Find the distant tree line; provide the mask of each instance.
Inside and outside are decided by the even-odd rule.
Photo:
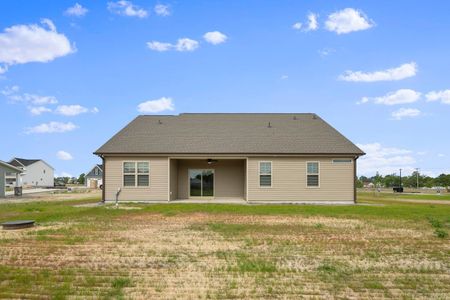
[[[81,185],[85,184],[85,174],[83,173],[81,174],[80,174],[78,178],[74,177],[69,177],[65,176],[59,177],[55,177],[55,183],[64,184],[81,184]]]
[[[421,174],[417,172],[413,172],[410,176],[402,176],[401,183],[403,187],[413,188],[417,187],[417,182],[420,187],[425,187],[429,188],[436,187],[442,187],[446,188],[450,187],[450,174],[442,174],[436,177],[432,177]],[[360,176],[357,181],[357,187],[363,187],[372,184],[376,187],[382,187],[389,188],[397,186],[400,186],[400,176],[396,174],[387,175],[383,176],[378,173],[374,176],[370,177]]]

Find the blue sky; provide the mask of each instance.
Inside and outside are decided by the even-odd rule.
[[[450,141],[447,137],[450,112],[450,23],[448,17],[450,2],[444,1],[383,1],[182,1],[5,1],[0,1],[0,122],[5,142],[0,145],[0,159],[7,160],[13,157],[42,158],[54,166],[58,175],[69,174],[78,176],[100,160],[91,153],[138,114],[176,114],[186,112],[316,112],[369,154],[360,160],[358,174],[391,173],[402,167],[407,173],[417,167],[429,176],[450,171]]]

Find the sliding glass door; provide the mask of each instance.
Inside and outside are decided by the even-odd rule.
[[[214,169],[189,169],[189,197],[214,197]]]

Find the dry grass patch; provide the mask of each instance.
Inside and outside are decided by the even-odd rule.
[[[427,298],[444,299],[450,292],[450,244],[448,238],[438,238],[434,232],[437,227],[448,231],[447,221],[437,214],[432,222],[424,216],[420,220],[404,218],[358,217],[352,216],[362,208],[355,207],[345,208],[342,216],[329,216],[329,210],[334,208],[323,207],[323,215],[315,210],[313,215],[294,213],[276,215],[243,213],[247,210],[271,208],[238,207],[240,213],[232,213],[227,205],[224,212],[219,211],[220,207],[212,206],[214,213],[205,210],[209,207],[189,206],[183,212],[183,206],[167,206],[168,212],[162,211],[165,206],[139,206],[138,210],[115,210],[104,207],[40,206],[34,205],[12,207],[6,212],[24,216],[37,216],[40,225],[35,228],[18,231],[0,231],[0,297],[13,298],[127,298],[156,299],[276,298],[295,299],[300,298]],[[51,214],[51,210],[58,211],[58,216]]]

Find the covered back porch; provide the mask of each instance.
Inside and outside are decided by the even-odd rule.
[[[218,201],[223,200],[228,200],[243,201],[246,199],[247,165],[247,158],[229,158],[213,157],[191,158],[169,158],[169,197],[170,201],[182,200],[201,201],[208,202],[212,200]]]

